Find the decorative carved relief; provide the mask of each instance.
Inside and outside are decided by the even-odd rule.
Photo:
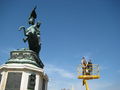
[[[11,52],[11,59],[25,59],[36,60],[36,58],[37,58],[35,54],[30,52],[21,52],[17,51],[19,52]]]

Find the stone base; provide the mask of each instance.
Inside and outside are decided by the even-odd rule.
[[[5,64],[1,66],[0,67],[0,73],[1,77],[0,82],[0,90],[47,90],[48,76],[45,74],[43,69],[41,68],[39,68],[33,65],[27,64]],[[33,76],[32,77],[32,78],[29,77]]]
[[[5,63],[8,64],[14,63],[17,64],[31,64],[41,68],[45,67],[44,66],[44,65],[39,57],[38,55],[37,57],[37,54],[31,50],[25,49],[18,49],[20,50],[11,51],[10,54],[10,59]]]

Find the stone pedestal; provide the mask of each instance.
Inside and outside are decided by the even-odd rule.
[[[41,63],[37,60],[40,60],[33,51],[27,50],[16,50],[11,52],[11,56],[9,60],[4,65],[0,66],[0,90],[47,90],[48,77],[45,73]]]
[[[12,63],[23,64],[31,64],[41,68],[45,67],[44,66],[44,65],[39,57],[38,55],[37,57],[37,54],[31,50],[25,49],[19,49],[21,50],[17,50],[10,52],[10,59],[5,63],[8,64]]]

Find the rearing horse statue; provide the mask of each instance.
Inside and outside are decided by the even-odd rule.
[[[39,22],[38,21],[35,25],[35,19],[37,16],[35,11],[36,7],[35,7],[32,12],[29,18],[29,23],[31,26],[26,29],[24,28],[26,27],[22,26],[18,29],[21,30],[25,31],[24,32],[24,35],[27,37],[23,38],[24,43],[25,42],[28,41],[29,49],[35,52],[36,52],[36,53],[38,56],[41,49],[40,36],[40,28],[39,30],[41,23]]]

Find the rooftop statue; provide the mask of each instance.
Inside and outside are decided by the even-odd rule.
[[[21,30],[25,31],[24,32],[24,35],[27,37],[23,38],[24,43],[25,42],[28,41],[29,49],[35,52],[36,52],[36,53],[38,56],[41,49],[40,35],[40,27],[41,23],[39,22],[35,23],[35,19],[37,18],[37,15],[35,11],[36,10],[36,6],[32,11],[28,20],[28,22],[30,26],[30,28],[29,26],[26,30],[24,26],[22,26],[18,29]]]

